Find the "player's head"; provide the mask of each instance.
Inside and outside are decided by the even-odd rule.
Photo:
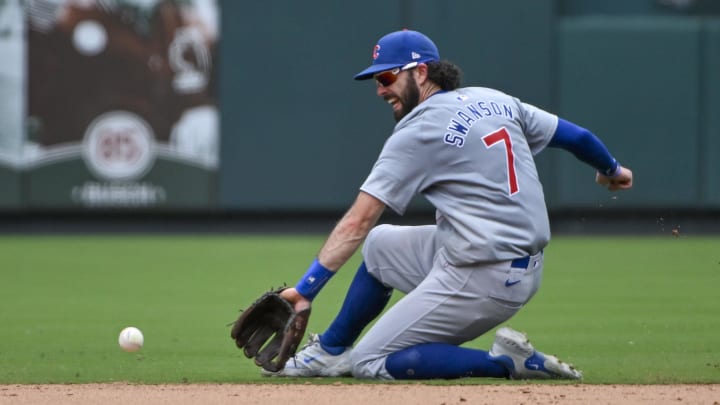
[[[382,37],[373,48],[372,55],[372,64],[368,67],[353,77],[357,80],[362,80],[371,79],[376,73],[398,69],[407,70],[420,64],[440,60],[439,52],[435,44],[426,36],[420,32],[409,30],[403,30],[390,33]]]
[[[355,75],[355,80],[364,80],[373,78],[379,73],[396,70],[401,71],[410,70],[422,64],[428,65],[428,73],[430,80],[437,84],[445,91],[453,90],[460,86],[462,72],[458,66],[446,60],[441,60],[438,49],[431,39],[418,31],[402,30],[387,34],[381,38],[373,48],[372,55],[372,65]],[[388,76],[391,81],[395,78]],[[383,85],[390,85],[389,81]]]
[[[393,106],[394,118],[398,121],[407,114],[426,98],[438,90],[453,90],[459,86],[461,73],[457,66],[449,62],[440,60],[439,53],[434,43],[425,35],[416,31],[404,30],[388,34],[381,38],[373,49],[373,60],[371,66],[356,75],[355,80],[364,80],[374,78],[378,87],[377,94]]]

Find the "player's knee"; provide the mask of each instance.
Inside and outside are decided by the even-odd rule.
[[[368,235],[365,240],[363,247],[363,251],[364,253],[382,246],[382,244],[376,243],[380,235],[381,235],[393,227],[389,224],[380,224],[371,229]]]
[[[376,273],[377,269],[375,268],[377,263],[374,263],[378,258],[386,256],[386,252],[383,250],[388,248],[388,243],[383,243],[389,230],[393,227],[388,224],[380,224],[382,225],[375,226],[369,233],[364,242],[362,249],[362,255],[367,266],[368,272],[376,278],[379,278]]]

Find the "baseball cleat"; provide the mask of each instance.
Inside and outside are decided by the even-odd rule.
[[[576,380],[582,378],[582,372],[576,369],[571,365],[560,360],[556,357],[539,352],[535,349],[524,334],[504,326],[497,331],[495,340],[489,352],[490,356],[504,365],[510,372],[510,378],[515,379],[572,379]]]
[[[350,358],[351,348],[348,347],[344,352],[338,355],[331,355],[322,348],[320,342],[319,335],[315,334],[309,334],[309,338],[307,343],[302,349],[286,362],[285,367],[281,370],[277,372],[273,372],[263,369],[261,371],[262,375],[266,376],[289,377],[330,377],[349,376],[351,373],[351,365]]]

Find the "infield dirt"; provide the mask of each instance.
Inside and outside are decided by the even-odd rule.
[[[268,384],[246,385],[237,384],[207,385],[138,385],[118,383],[112,384],[53,385],[0,385],[0,404],[22,405],[95,404],[111,405],[170,404],[176,405],[195,404],[310,404],[314,405],[367,404],[385,405],[418,404],[450,405],[457,404],[535,404],[539,405],[556,404],[591,404],[595,405],[638,404],[689,404],[720,405],[720,385],[531,385],[466,385],[440,386],[416,384],[371,384],[367,385],[335,383],[330,385],[320,385],[309,382],[305,384],[272,385]]]

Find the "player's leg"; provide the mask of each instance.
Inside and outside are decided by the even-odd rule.
[[[351,283],[340,311],[326,331],[319,335],[311,335],[308,343],[295,357],[288,360],[284,369],[275,373],[265,371],[264,374],[278,376],[336,376],[350,373],[350,348],[366,326],[380,314],[385,307],[394,287],[406,292],[420,283],[432,265],[432,253],[435,249],[434,244],[435,225],[404,227],[385,225],[380,225],[372,230],[365,241],[363,253],[368,253],[374,265],[385,270],[385,281],[381,281],[369,273],[365,262],[360,265]],[[418,254],[407,252],[424,252]]]
[[[385,367],[389,375],[398,380],[413,379],[449,379],[467,377],[484,377],[507,378],[509,374],[508,369],[502,364],[491,357],[488,352],[483,350],[466,348],[447,343],[426,343],[413,346],[389,355],[386,360]]]
[[[510,373],[503,363],[489,356],[487,351],[463,348],[459,345],[480,336],[511,317],[529,300],[539,287],[542,271],[542,255],[523,261],[528,264],[523,268],[513,267],[516,262],[507,262],[468,268],[457,268],[446,262],[441,251],[436,258],[431,272],[423,282],[389,310],[358,343],[351,356],[354,376],[365,378],[398,379],[421,378],[454,378],[468,376],[507,377]],[[377,270],[369,266],[371,274]]]
[[[387,304],[392,294],[392,288],[385,286],[368,273],[364,261],[359,267],[351,283],[341,308],[338,314],[326,331],[319,336],[320,345],[329,353],[333,355],[338,355],[344,352],[348,347],[352,346],[365,327],[380,314]]]
[[[362,263],[350,285],[343,304],[338,314],[327,330],[320,335],[320,341],[324,349],[333,354],[341,354],[346,347],[352,346],[364,328],[382,312],[391,296],[393,288],[406,292],[411,290],[424,279],[432,264],[432,252],[434,252],[434,238],[435,226],[404,226],[380,225],[371,231],[366,240],[363,249],[363,254],[373,265],[384,269],[385,280],[380,280],[368,272],[366,262]],[[412,254],[409,261],[407,252],[428,252],[421,254]]]

